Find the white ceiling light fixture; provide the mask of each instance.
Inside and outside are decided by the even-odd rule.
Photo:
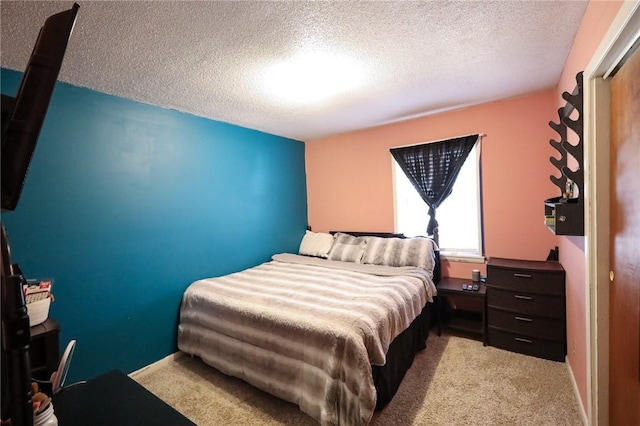
[[[349,57],[321,51],[303,51],[285,59],[276,61],[266,66],[260,74],[260,84],[266,95],[283,106],[309,106],[329,103],[342,95],[363,87],[366,80],[361,64]]]

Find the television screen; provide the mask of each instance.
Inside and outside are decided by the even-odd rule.
[[[2,210],[15,210],[19,200],[28,169],[50,101],[63,60],[69,38],[73,29],[79,5],[75,3],[71,9],[50,16],[42,26],[15,98],[2,94],[2,140],[1,204]]]

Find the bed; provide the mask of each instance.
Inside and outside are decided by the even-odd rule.
[[[371,419],[374,409],[383,407],[393,397],[416,352],[425,348],[430,323],[432,303],[436,294],[435,282],[439,276],[439,259],[436,246],[429,239],[405,239],[396,234],[330,233],[325,234],[306,232],[298,254],[283,253],[274,255],[270,261],[249,269],[224,276],[200,280],[191,284],[183,294],[178,331],[178,349],[195,356],[224,373],[241,379],[269,393],[298,405],[300,409],[323,424],[366,425]]]

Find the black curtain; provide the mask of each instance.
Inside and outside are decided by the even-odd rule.
[[[451,193],[460,170],[472,149],[478,140],[480,135],[476,134],[458,138],[412,146],[390,149],[392,155],[420,195],[429,207],[429,214],[430,218],[427,230],[427,235],[433,235],[435,229],[438,225],[436,218],[436,209]]]

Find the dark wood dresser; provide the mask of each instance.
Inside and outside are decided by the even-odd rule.
[[[552,261],[533,261],[498,258],[490,258],[487,264],[487,320],[488,344],[499,348],[556,361],[564,361],[566,353],[565,272],[560,263]]]

